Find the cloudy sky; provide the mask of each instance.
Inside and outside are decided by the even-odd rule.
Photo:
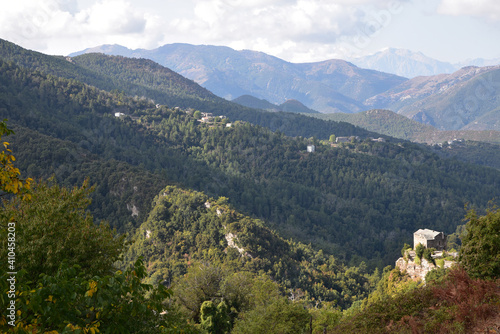
[[[119,44],[133,49],[140,48],[152,49],[165,44],[181,42],[195,44],[225,45],[238,50],[245,49],[262,51],[292,62],[318,61],[334,58],[348,58],[370,54],[387,47],[403,48],[422,52],[426,55],[444,61],[456,62],[472,58],[500,58],[500,1],[496,0],[138,0],[4,0],[0,14],[0,37],[30,49],[50,54],[66,55],[70,53],[103,44]]]

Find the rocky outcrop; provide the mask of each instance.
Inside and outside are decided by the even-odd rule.
[[[396,262],[396,266],[401,272],[406,271],[407,273],[412,279],[425,281],[425,277],[427,273],[434,269],[439,267],[422,258],[422,260],[416,259],[415,251],[407,251],[405,257],[399,258]],[[442,263],[444,268],[447,269],[454,265],[456,261],[447,260],[443,259],[443,252],[435,252],[432,256],[435,261],[439,263],[438,259],[439,260],[443,260]],[[455,256],[455,253],[450,255]]]
[[[131,211],[131,215],[132,217],[136,217],[139,216],[139,211],[137,207],[136,208],[135,204],[127,204],[127,210]]]
[[[252,256],[247,252],[246,252],[244,248],[238,246],[235,241],[239,240],[238,239],[236,235],[230,232],[225,235],[226,240],[228,244],[228,247],[231,247],[237,249],[240,254],[244,256],[246,256],[252,258]]]

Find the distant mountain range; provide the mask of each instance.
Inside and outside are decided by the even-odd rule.
[[[153,50],[133,50],[117,45],[105,45],[75,53],[72,57],[87,53],[100,53],[152,60],[194,81],[215,94],[228,100],[232,100],[246,106],[268,110],[279,110],[308,113],[315,111],[326,113],[338,112],[355,113],[372,109],[387,109],[424,124],[431,125],[440,130],[490,130],[499,131],[500,127],[500,72],[500,66],[488,66],[482,67],[470,66],[455,70],[457,65],[437,61],[422,54],[405,50],[391,49],[357,60],[358,65],[381,69],[387,71],[404,73],[410,77],[424,73],[429,75],[415,77],[409,80],[401,76],[359,67],[350,62],[335,59],[312,63],[290,63],[262,52],[248,51],[237,51],[227,47],[183,44],[169,44]],[[481,64],[496,62],[478,59],[470,62]]]
[[[227,47],[183,44],[169,44],[153,50],[132,50],[116,45],[105,45],[75,53],[70,56],[96,52],[121,56],[150,59],[196,82],[217,95],[230,100],[246,95],[251,95],[278,105],[293,99],[299,101],[309,108],[322,112],[357,112],[365,109],[361,101],[394,87],[406,81],[406,78],[376,71],[363,69],[343,60],[330,60],[314,63],[293,64],[261,52],[249,51],[237,51]]]
[[[288,100],[283,103],[279,105],[273,104],[268,101],[264,99],[259,99],[253,96],[249,95],[244,95],[231,101],[250,108],[260,109],[275,112],[279,111],[301,113],[310,113],[319,114],[319,112],[306,107],[300,101],[294,100]]]
[[[456,66],[446,62],[442,62],[426,56],[420,52],[413,52],[409,50],[389,48],[383,51],[378,52],[372,55],[351,59],[352,63],[353,63],[360,67],[372,69],[395,74],[409,78],[413,78],[419,76],[425,76],[434,75],[442,73],[451,73],[457,70]]]
[[[494,59],[483,59],[481,58],[468,60],[457,63],[452,63],[440,61],[427,56],[420,52],[415,52],[404,49],[388,48],[374,54],[362,57],[348,59],[354,64],[360,67],[390,73],[409,78],[414,78],[418,76],[429,76],[446,73],[450,74],[464,67],[471,66],[491,66],[500,64],[500,58]]]

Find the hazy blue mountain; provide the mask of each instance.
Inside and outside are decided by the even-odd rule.
[[[252,108],[265,110],[268,111],[280,111],[277,105],[273,104],[268,101],[264,99],[259,99],[253,96],[249,95],[243,95],[231,101],[237,103],[244,106]]]
[[[491,66],[500,65],[500,58],[488,59],[480,58],[476,58],[474,59],[470,59],[454,64],[457,68],[457,69],[460,68],[468,66],[476,66],[480,67],[487,66]]]
[[[127,57],[134,57],[134,51],[123,46],[116,44],[110,45],[112,44],[105,44],[107,45],[103,45],[92,48],[85,49],[84,51],[76,52],[69,55],[69,57],[72,57],[80,55],[87,53],[102,53],[110,55],[119,55]]]
[[[431,76],[445,73],[450,74],[464,67],[473,66],[482,67],[500,65],[500,58],[489,59],[479,58],[466,60],[454,63],[444,61],[440,61],[425,55],[421,52],[416,52],[406,49],[388,48],[370,55],[349,59],[352,63],[360,67],[394,74],[409,78],[414,78],[420,76]]]
[[[443,74],[426,77],[417,77],[383,93],[368,99],[365,104],[377,108],[389,109],[417,121],[434,126],[441,130],[458,130],[462,129],[475,130],[500,130],[499,115],[497,111],[500,107],[500,66],[484,67],[471,67],[463,68],[451,74]]]
[[[230,48],[213,46],[196,46],[185,44],[171,44],[152,50],[132,50],[116,45],[106,45],[84,51],[123,55],[129,57],[149,58],[193,80],[220,96],[231,99],[236,96],[250,95],[278,106],[288,100],[297,100],[309,109],[327,113],[334,112],[354,113],[372,109],[388,109],[418,122],[431,125],[440,130],[491,130],[498,131],[500,121],[496,112],[500,107],[497,100],[498,86],[495,75],[490,73],[498,67],[465,67],[450,74],[444,73],[427,76],[418,76],[410,80],[380,72],[359,68],[348,62],[340,60],[331,60],[313,63],[293,64],[260,52],[246,51],[236,51]],[[431,72],[439,69],[453,71],[453,66],[438,62],[421,54],[404,50],[388,49],[383,54],[391,55],[393,65],[410,68],[426,68]],[[274,110],[274,106],[259,109]]]
[[[427,76],[445,73],[452,73],[458,69],[455,65],[428,57],[420,52],[415,52],[404,49],[389,48],[371,55],[352,59],[351,61],[359,67],[371,69],[394,74],[409,78],[413,78],[419,76]]]
[[[227,47],[202,45],[198,46],[186,44],[169,44],[153,50],[130,50],[117,45],[105,45],[75,53],[70,56],[93,52],[99,52],[108,54],[150,59],[179,73],[203,86],[217,95],[230,100],[243,95],[251,95],[261,99],[265,99],[274,104],[280,104],[292,99],[299,101],[309,108],[323,112],[357,112],[366,109],[361,102],[366,99],[398,85],[408,79],[390,74],[360,68],[344,60],[330,60],[322,62],[302,64],[294,64],[261,52],[249,51],[237,51]]]
[[[280,109],[286,112],[303,113],[312,113],[314,114],[319,113],[318,112],[309,108],[305,106],[299,101],[292,99],[286,101],[280,105],[279,106]]]
[[[291,99],[286,101],[280,105],[275,105],[264,99],[259,99],[250,95],[244,95],[237,98],[232,101],[241,105],[252,108],[260,109],[268,111],[281,111],[299,113],[320,113],[316,111],[309,108],[304,105],[299,101]]]

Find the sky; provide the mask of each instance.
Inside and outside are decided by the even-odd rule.
[[[291,62],[313,62],[336,58],[347,59],[368,55],[389,47],[419,51],[432,58],[453,63],[476,58],[500,58],[500,1],[496,0],[179,0],[1,0],[0,23],[0,37],[28,49],[54,55],[63,55],[104,44],[117,44],[133,49],[139,48],[153,49],[166,44],[175,43],[222,45],[238,50],[246,49],[264,52]]]

